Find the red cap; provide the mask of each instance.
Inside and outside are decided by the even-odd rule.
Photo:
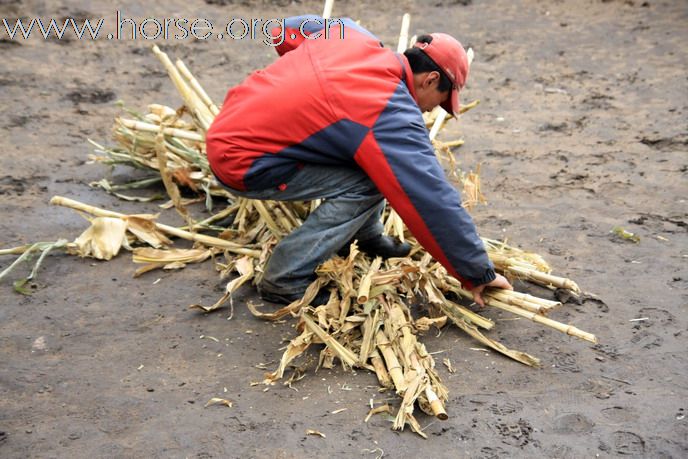
[[[429,35],[432,37],[431,43],[416,42],[413,47],[422,49],[429,58],[433,60],[449,79],[452,83],[453,87],[447,100],[439,105],[449,113],[456,116],[459,112],[459,91],[465,86],[469,71],[468,57],[461,43],[451,36],[443,33],[433,33]]]

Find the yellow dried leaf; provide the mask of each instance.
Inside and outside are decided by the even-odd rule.
[[[447,316],[442,316],[437,318],[421,317],[415,320],[414,323],[416,329],[421,332],[427,332],[431,326],[435,326],[439,329],[445,326],[447,322]]]
[[[237,272],[241,275],[229,282],[226,288],[226,291],[231,294],[247,281],[251,279],[254,274],[254,270],[253,261],[251,257],[245,256],[236,261],[235,268]]]
[[[372,416],[376,414],[385,413],[392,414],[392,409],[390,405],[386,404],[375,408],[372,408],[369,412],[364,421],[365,422],[367,423]],[[372,399],[371,402],[372,404]]]
[[[183,206],[186,206],[201,202],[205,200],[204,196],[199,198],[181,198],[181,201],[180,201]],[[171,200],[159,205],[160,208],[165,210],[173,208],[175,206],[175,202]]]
[[[138,277],[145,273],[156,269],[163,268],[165,265],[165,263],[149,263],[137,269],[134,274],[133,277]]]
[[[204,408],[209,406],[216,405],[223,405],[228,407],[232,407],[233,403],[227,399],[214,397],[209,400],[204,406]]]
[[[173,108],[159,104],[149,104],[148,107],[149,113],[157,115],[160,119],[171,118],[178,116],[176,112]]]
[[[186,265],[187,264],[179,261],[174,261],[176,262],[169,263],[164,265],[163,268],[165,270],[172,270],[183,269]]]
[[[447,370],[451,373],[455,373],[456,371],[453,367],[451,362],[449,358],[445,358],[443,359],[443,363],[447,368]]]
[[[74,242],[76,246],[76,253],[82,257],[91,256],[98,259],[109,260],[118,253],[125,240],[125,235],[127,223],[121,219],[109,217],[96,217],[91,220],[91,226],[78,237]]]
[[[263,382],[265,384],[273,384],[278,380],[282,378],[286,369],[290,362],[303,353],[310,345],[312,343],[314,334],[306,330],[303,330],[302,334],[292,340],[289,344],[281,359],[278,369],[271,373],[267,373]]]
[[[487,203],[487,201],[481,191],[480,175],[480,165],[478,165],[476,173],[472,172],[464,176],[463,185],[463,190],[462,195],[464,199],[461,205],[470,211],[475,205]]]
[[[307,429],[306,432],[307,435],[312,435],[319,436],[323,438],[326,438],[326,435],[316,430],[311,429]]]
[[[156,226],[155,221],[158,215],[151,216],[133,215],[125,217],[128,224],[127,229],[139,239],[155,248],[159,248],[172,243],[170,239],[165,236]]]
[[[190,305],[190,308],[195,309],[200,309],[207,312],[220,308],[229,298],[231,309],[229,320],[233,315],[233,306],[232,293],[238,289],[242,285],[254,276],[254,272],[253,261],[250,257],[246,256],[236,261],[235,268],[241,275],[228,283],[225,290],[225,294],[212,306],[206,307],[199,304]]]
[[[164,250],[144,247],[146,248],[138,248],[133,251],[133,261],[136,263],[163,263],[165,264],[177,262],[184,263],[191,263],[202,262],[212,255],[211,250],[207,249],[170,249]]]

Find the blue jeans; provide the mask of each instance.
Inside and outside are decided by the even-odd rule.
[[[353,239],[361,241],[372,239],[382,233],[381,215],[384,209],[384,198],[370,178],[360,168],[306,164],[296,175],[287,182],[284,191],[277,188],[253,191],[240,191],[229,189],[236,195],[252,199],[284,201],[305,201],[324,199],[320,206],[308,216],[304,223],[276,245],[266,267],[263,279],[258,287],[259,291],[281,294],[301,294],[315,278],[314,270]]]

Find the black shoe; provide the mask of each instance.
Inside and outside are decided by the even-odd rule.
[[[265,301],[277,304],[286,305],[290,304],[293,302],[302,298],[305,292],[301,293],[285,294],[274,293],[259,289],[259,296]],[[329,290],[325,289],[321,289],[310,304],[313,306],[319,306],[327,303],[330,296]]]
[[[411,247],[408,243],[399,241],[398,239],[388,236],[380,235],[374,238],[365,241],[361,241],[357,244],[360,250],[373,257],[381,256],[384,259],[396,257],[405,257],[411,252]]]

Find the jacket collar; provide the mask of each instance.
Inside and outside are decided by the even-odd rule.
[[[402,77],[412,97],[416,103],[418,103],[413,78],[413,74],[408,60],[404,54],[397,54],[398,57],[402,66]]]

